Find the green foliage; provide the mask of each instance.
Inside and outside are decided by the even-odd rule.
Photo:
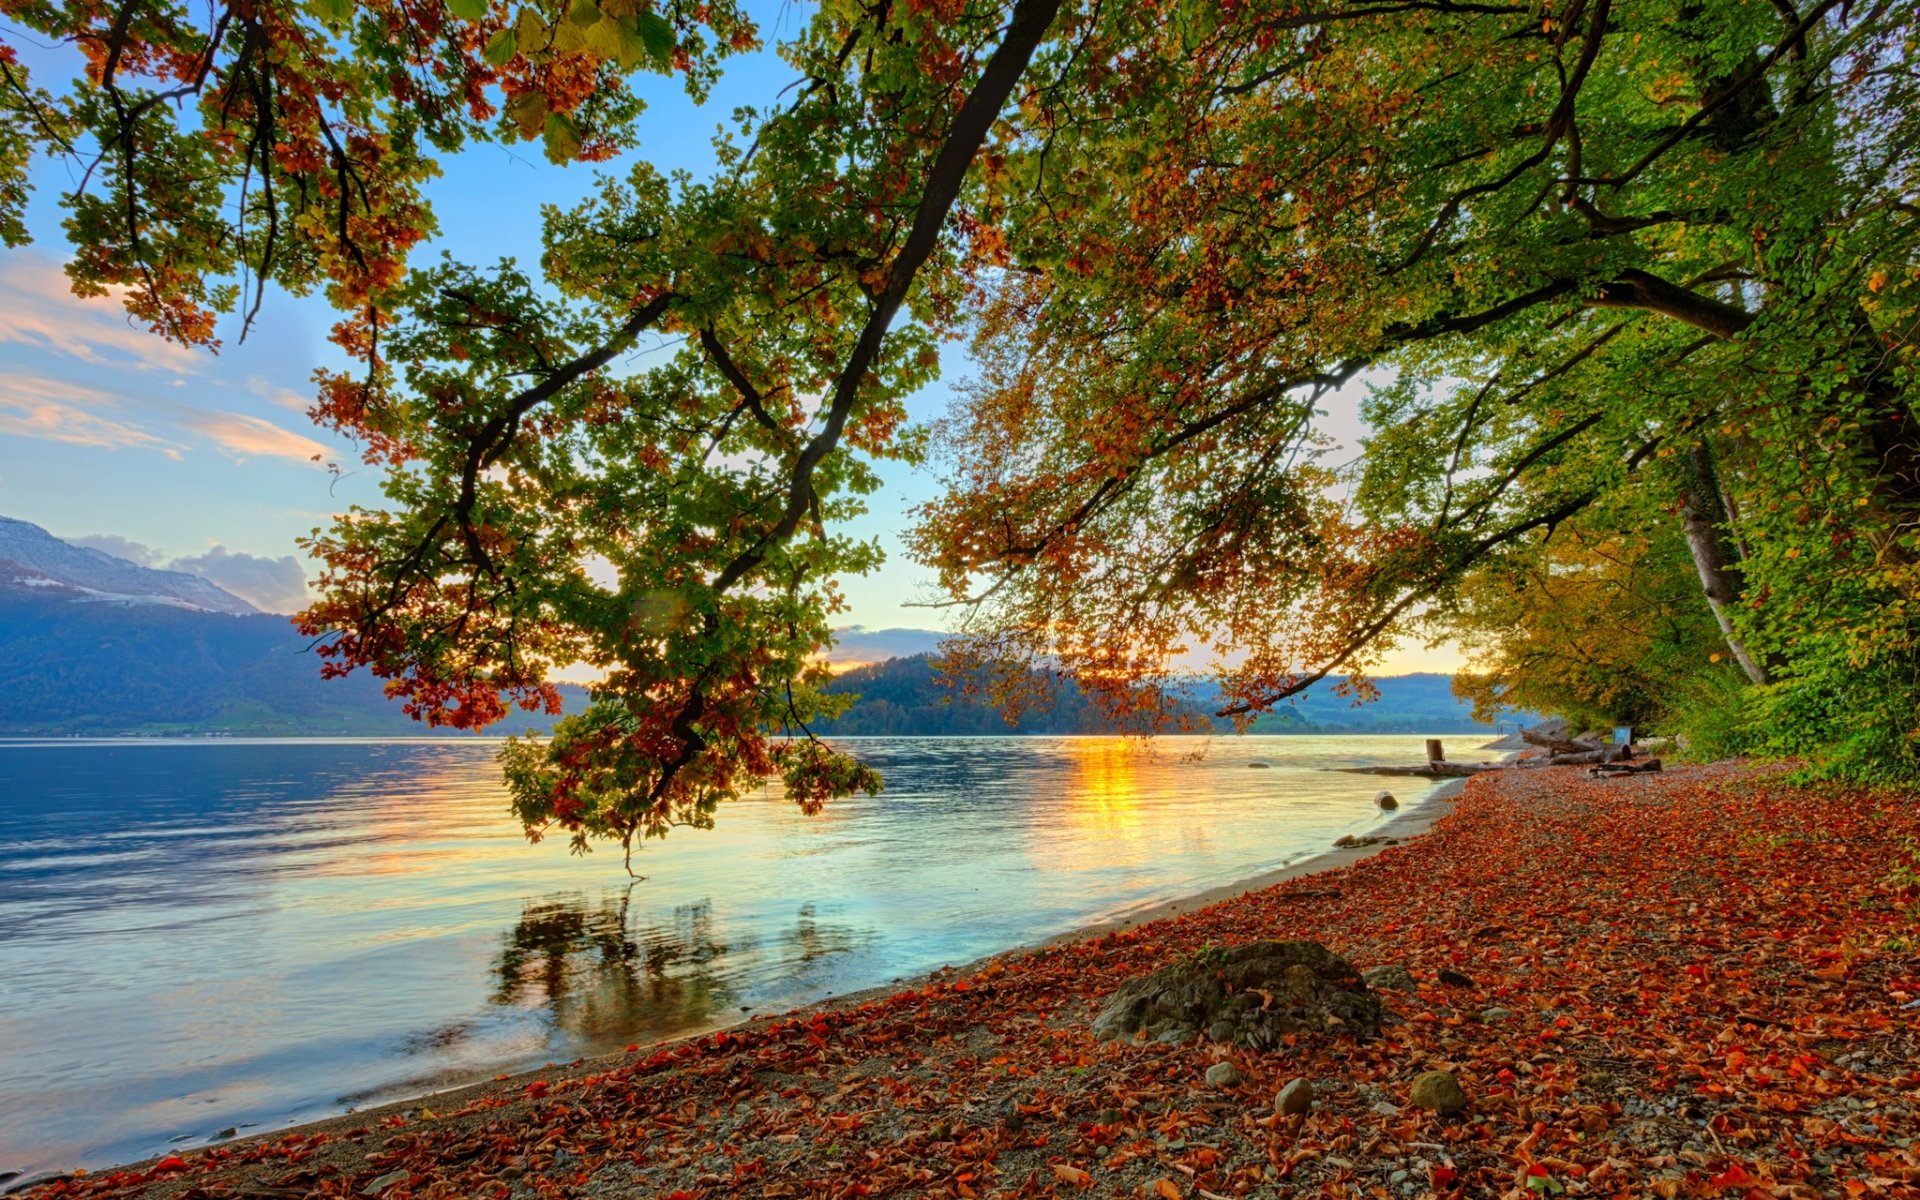
[[[629,82],[637,71],[679,75],[694,96],[704,96],[725,56],[756,44],[752,26],[732,2],[608,0],[604,7],[553,0],[499,6],[472,0],[279,0],[198,10],[175,4],[100,5],[9,0],[0,9],[39,42],[70,45],[81,71],[58,93],[32,87],[13,47],[0,36],[0,240],[19,245],[29,163],[35,151],[66,158],[79,185],[64,197],[67,236],[77,252],[68,269],[82,295],[119,289],[132,315],[178,342],[214,344],[216,319],[248,302],[248,321],[269,284],[303,293],[321,287],[346,315],[337,338],[351,348],[373,336],[390,290],[404,278],[407,253],[436,228],[424,189],[439,172],[433,157],[475,141],[540,139],[555,162],[601,161],[634,142],[644,105]]]
[[[1713,670],[1697,672],[1676,682],[1667,718],[1659,729],[1678,738],[1677,756],[1700,763],[1758,753],[1763,749],[1756,740],[1754,719],[1755,691],[1729,664]]]
[[[1662,520],[1642,530],[1619,531],[1632,514],[1593,509],[1558,528],[1550,539],[1517,543],[1492,557],[1455,590],[1435,622],[1452,634],[1475,661],[1476,668],[1457,677],[1454,690],[1475,702],[1475,715],[1485,721],[1501,705],[1560,715],[1576,730],[1625,724],[1644,730],[1665,729],[1728,676],[1729,666],[1718,662],[1726,647],[1700,596],[1698,581],[1675,522]]]
[[[1871,785],[1912,783],[1920,779],[1920,680],[1911,657],[1899,653],[1875,655],[1857,661],[1848,654],[1849,639],[1834,633],[1823,644],[1804,647],[1779,681],[1757,693],[1746,730],[1753,748],[1764,754],[1807,760],[1804,776]]]

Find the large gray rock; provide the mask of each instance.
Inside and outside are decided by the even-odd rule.
[[[1143,1031],[1152,1040],[1169,1040],[1169,1033],[1190,1037],[1195,1030],[1206,1030],[1214,1040],[1262,1050],[1277,1048],[1288,1033],[1343,1032],[1364,1038],[1378,1035],[1383,1009],[1349,962],[1318,944],[1306,941],[1261,941],[1214,953],[1201,954],[1129,982],[1114,993],[1093,1021],[1093,1033],[1102,1040],[1133,1037]]]

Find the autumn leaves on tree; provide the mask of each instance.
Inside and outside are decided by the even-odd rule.
[[[208,343],[226,312],[243,332],[264,286],[328,290],[354,369],[322,373],[314,411],[386,471],[388,502],[315,534],[326,594],[303,618],[337,672],[368,667],[427,722],[482,726],[517,704],[552,707],[551,670],[581,660],[607,673],[591,709],[507,758],[527,826],[625,839],[710,820],[714,804],[778,772],[805,806],[878,780],[805,733],[836,702],[819,689],[841,577],[877,568],[879,550],[844,533],[885,460],[936,457],[948,483],[911,538],[965,618],[956,660],[1019,680],[1036,661],[1065,668],[1116,711],[1153,726],[1195,653],[1218,659],[1228,718],[1252,715],[1327,674],[1363,675],[1391,638],[1453,632],[1486,643],[1493,692],[1522,703],[1606,711],[1607,674],[1527,674],[1521,644],[1591,644],[1648,592],[1587,588],[1576,618],[1555,581],[1638,570],[1671,603],[1610,643],[1662,646],[1642,694],[1735,696],[1785,715],[1835,761],[1885,770],[1913,764],[1912,669],[1920,476],[1913,423],[1916,102],[1911,5],[1770,2],[1293,4],[825,3],[780,50],[799,82],[768,109],[742,113],[711,179],[668,178],[630,153],[646,123],[628,76],[670,71],[698,95],[758,33],[732,4],[279,3],[187,9],[0,0],[12,23],[82,50],[85,73],[49,91],[0,40],[0,230],[17,242],[32,154],[68,154],[89,168],[68,207],[76,287],[118,294],[163,336]],[[593,199],[547,217],[541,270],[406,259],[429,230],[432,156],[481,138],[538,141],[550,159],[609,164]],[[906,423],[905,399],[935,378],[942,339],[970,338],[976,371],[933,436]],[[1315,408],[1362,387],[1375,435],[1357,461],[1335,460],[1315,432]],[[635,366],[624,354],[644,340],[667,348]]]

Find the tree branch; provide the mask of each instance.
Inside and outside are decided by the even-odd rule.
[[[1723,339],[1730,339],[1746,329],[1755,318],[1753,314],[1743,309],[1681,287],[1642,270],[1628,269],[1602,287],[1598,294],[1586,301],[1588,307],[1646,310],[1670,317]]]

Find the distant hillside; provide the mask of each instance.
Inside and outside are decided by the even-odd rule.
[[[1273,713],[1258,719],[1253,731],[1259,733],[1308,732],[1395,733],[1475,733],[1496,728],[1471,719],[1471,702],[1454,697],[1449,674],[1416,673],[1377,679],[1380,700],[1357,706],[1351,697],[1336,695],[1334,682],[1319,683]],[[1539,717],[1529,713],[1511,713],[1501,722],[1508,727],[1535,723]]]
[[[80,602],[100,602],[124,605],[157,606],[226,614],[253,614],[259,611],[248,602],[193,574],[149,568],[94,549],[70,544],[27,522],[0,516],[0,588],[40,590],[53,597]]]
[[[939,736],[1102,733],[1112,730],[1078,689],[1063,687],[1051,708],[1027,714],[1011,728],[994,706],[978,702],[948,701],[954,693],[935,682],[932,654],[915,654],[848,670],[828,685],[830,693],[858,693],[860,698],[840,719],[815,725],[816,732],[841,736],[901,735],[906,736]]]
[[[319,662],[285,616],[261,614],[245,601],[194,575],[153,569],[63,541],[28,523],[0,517],[0,736],[35,736],[206,733],[285,735],[417,736],[437,732],[415,722],[384,695],[380,681],[362,673],[344,680],[321,680]],[[550,720],[541,714],[520,714],[488,733],[545,729]],[[570,708],[583,706],[584,692],[570,688]]]
[[[284,615],[237,616],[165,606],[84,602],[0,583],[0,736],[35,736],[221,732],[252,735],[416,736],[448,733],[416,723],[382,693],[381,682],[362,672],[343,680],[321,680],[318,661]],[[546,727],[549,719],[539,714],[517,714],[489,734]]]
[[[829,686],[830,692],[859,694],[860,698],[840,720],[820,723],[815,732],[845,736],[893,735],[916,736],[1109,733],[1113,728],[1075,687],[1061,687],[1052,708],[1027,714],[1011,728],[991,705],[954,699],[952,692],[936,683],[932,656],[920,653],[846,671]],[[1492,727],[1472,721],[1469,703],[1453,698],[1448,675],[1414,674],[1379,679],[1380,700],[1355,708],[1350,698],[1336,695],[1334,683],[1319,684],[1277,712],[1262,717],[1253,728],[1255,733],[1278,734],[1340,733],[1484,733]],[[1206,695],[1195,697],[1204,712]]]
[[[148,568],[92,549],[70,545],[25,522],[0,518],[0,736],[34,736],[215,733],[296,736],[399,736],[452,735],[417,724],[384,695],[380,681],[362,672],[343,680],[321,680],[319,661],[284,616],[265,614],[197,576]],[[916,653],[849,670],[830,689],[861,696],[841,720],[821,723],[816,731],[844,736],[899,735],[1083,734],[1115,731],[1075,687],[1061,687],[1052,706],[1026,714],[1011,728],[989,704],[957,702],[935,680],[931,654]],[[1481,732],[1442,674],[1383,678],[1379,702],[1356,708],[1324,683],[1255,725],[1260,733],[1373,732]],[[869,638],[872,646],[925,644],[926,630],[853,630],[844,636]],[[544,731],[551,722],[542,714],[517,713],[485,734]],[[570,712],[585,707],[584,688],[562,688]],[[1196,711],[1212,708],[1201,694]]]

